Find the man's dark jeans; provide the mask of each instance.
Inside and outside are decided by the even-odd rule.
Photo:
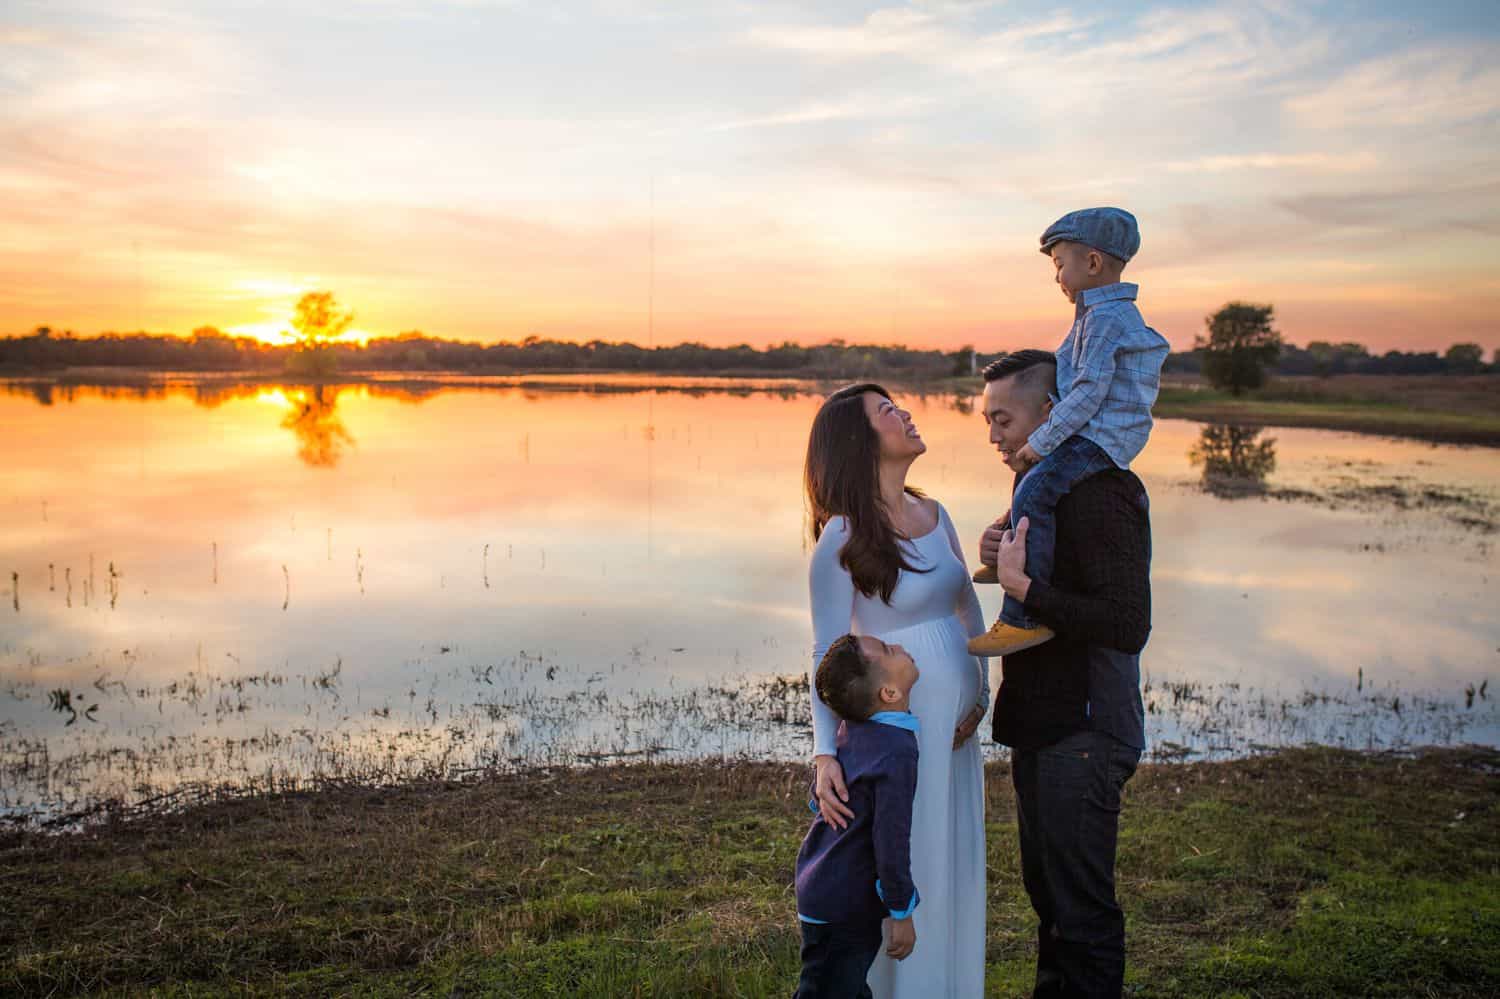
[[[1123,913],[1116,901],[1114,873],[1121,791],[1138,766],[1140,752],[1102,732],[1078,732],[1040,750],[1014,750],[1011,770],[1016,793],[1024,885],[1040,921],[1035,999],[1117,996],[1122,992],[1125,962]]]
[[[1013,493],[1010,520],[1012,528],[1024,517],[1028,518],[1026,545],[1026,571],[1029,578],[1050,583],[1053,574],[1056,536],[1056,508],[1060,499],[1081,481],[1101,471],[1116,467],[1112,459],[1093,441],[1074,435],[1066,440],[1021,478]],[[1031,628],[1037,625],[1027,615],[1021,602],[1006,594],[999,619],[1015,627]]]
[[[869,999],[872,994],[866,982],[867,975],[883,942],[881,920],[859,924],[813,924],[801,921],[802,939],[802,969],[794,999]]]

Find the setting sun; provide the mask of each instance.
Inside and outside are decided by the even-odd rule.
[[[265,343],[280,346],[294,342],[296,338],[292,331],[290,309],[286,319],[279,322],[246,323],[225,328],[223,332],[236,336],[251,337]],[[332,342],[356,344],[362,346],[378,335],[362,329],[352,327],[336,337]]]

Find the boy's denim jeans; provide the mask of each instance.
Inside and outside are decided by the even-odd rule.
[[[1056,533],[1056,507],[1061,498],[1081,481],[1101,471],[1116,467],[1112,459],[1095,443],[1079,435],[1067,439],[1026,474],[1017,485],[1012,500],[1010,522],[1013,528],[1024,515],[1029,519],[1026,547],[1026,573],[1032,579],[1050,583],[1053,570]],[[1027,615],[1021,602],[1006,594],[999,618],[1006,624],[1027,629],[1038,626]]]
[[[843,923],[813,924],[801,921],[802,939],[802,969],[794,999],[869,999],[872,994],[865,980],[883,942],[881,920],[867,923]]]

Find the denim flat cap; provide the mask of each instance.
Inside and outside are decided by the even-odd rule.
[[[1127,262],[1138,252],[1141,243],[1136,218],[1126,210],[1110,207],[1097,207],[1070,212],[1051,225],[1041,236],[1041,253],[1050,254],[1053,244],[1062,241],[1077,242]]]

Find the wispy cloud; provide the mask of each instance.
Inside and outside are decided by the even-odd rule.
[[[913,114],[933,103],[930,98],[908,96],[892,99],[861,98],[838,102],[816,102],[798,106],[782,112],[737,119],[710,126],[711,130],[726,131],[739,129],[812,124],[836,121],[862,120],[899,117]]]
[[[1432,186],[1421,189],[1403,188],[1332,193],[1320,191],[1288,196],[1277,200],[1278,205],[1307,222],[1323,226],[1374,228],[1392,235],[1465,231],[1491,236],[1500,236],[1500,178],[1481,181]]]
[[[1206,8],[1156,8],[1145,11],[1126,27],[1103,27],[1099,18],[1084,18],[1065,10],[1013,19],[996,30],[976,30],[967,10],[958,13],[940,8],[886,8],[872,12],[859,23],[847,25],[809,24],[757,26],[744,35],[749,43],[824,60],[849,60],[896,56],[945,74],[976,77],[983,89],[994,91],[1023,85],[1029,93],[1055,95],[1049,102],[1117,107],[1123,94],[1151,93],[1162,100],[1200,100],[1226,86],[1284,78],[1329,52],[1333,33],[1297,14],[1297,7],[1221,4]]]
[[[1363,61],[1352,67],[1327,86],[1286,99],[1285,107],[1305,125],[1326,130],[1360,127],[1390,129],[1406,125],[1439,128],[1500,115],[1500,44],[1492,40],[1421,47]]]
[[[913,58],[940,53],[952,44],[953,36],[944,28],[941,14],[936,11],[904,7],[883,9],[872,12],[859,24],[847,26],[807,25],[754,26],[746,32],[746,38],[753,43],[771,48],[782,49],[827,59],[849,59],[896,55]]]
[[[1348,173],[1368,170],[1379,164],[1379,158],[1368,151],[1348,154],[1310,153],[1272,153],[1216,155],[1166,162],[1165,169],[1172,173],[1218,173],[1246,170],[1288,170],[1318,173]]]

